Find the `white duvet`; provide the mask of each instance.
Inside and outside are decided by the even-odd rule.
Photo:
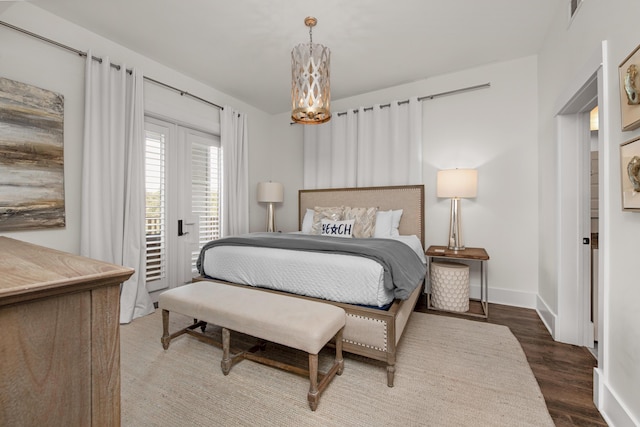
[[[383,284],[384,272],[382,266],[374,260],[357,256],[255,247],[217,246],[207,250],[203,259],[204,272],[207,276],[224,281],[268,288],[308,296],[346,303],[381,307],[393,301],[393,292],[385,290]],[[407,244],[418,254],[422,261],[426,263],[423,250],[419,240],[416,236],[398,236],[392,238]]]

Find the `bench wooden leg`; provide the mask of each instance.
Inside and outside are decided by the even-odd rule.
[[[336,346],[336,351],[335,362],[338,366],[337,375],[342,375],[344,368],[344,361],[342,352],[343,346],[343,332],[344,328],[342,328],[337,334],[335,338]]]
[[[308,400],[311,410],[314,411],[317,409],[319,399],[318,382],[318,354],[309,354],[309,372],[310,386],[308,394]]]
[[[394,386],[395,366],[395,365],[388,364],[387,367],[387,383],[388,387],[392,387]]]
[[[322,375],[322,380],[318,382],[318,354],[309,354],[309,372],[310,386],[308,394],[308,399],[311,410],[315,411],[317,408],[320,396],[324,391],[335,375],[341,375],[344,370],[344,361],[342,352],[343,344],[343,328],[335,335],[335,359],[331,369]]]
[[[202,322],[195,318],[193,320],[193,325],[196,325],[200,327],[202,333],[204,333],[205,332],[207,323],[206,322]],[[195,327],[194,328],[195,330]]]
[[[161,342],[165,350],[168,349],[171,340],[168,329],[169,327],[169,312],[170,311],[162,309],[163,331],[163,335],[161,338]]]
[[[230,331],[226,328],[222,328],[222,338],[223,354],[223,358],[221,364],[222,371],[225,376],[228,375],[232,366],[232,359],[230,356]]]
[[[193,331],[195,329],[199,327],[203,330],[206,325],[206,322],[194,320],[193,324],[187,327],[175,332],[171,334],[169,332],[169,316],[170,312],[168,310],[162,309],[163,327],[163,334],[161,338],[161,343],[166,351],[169,347],[170,343],[173,339],[178,337],[186,333],[192,335],[202,341],[209,342],[212,340],[204,335]],[[218,344],[219,348],[221,346]]]

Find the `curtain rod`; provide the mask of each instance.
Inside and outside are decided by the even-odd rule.
[[[448,91],[424,96],[417,98],[418,101],[431,100],[435,98],[466,92],[491,87],[491,82],[486,83]],[[398,105],[409,103],[409,100],[405,100],[403,101],[398,101]],[[388,103],[386,104],[380,105],[380,108],[386,108],[392,105]],[[375,107],[366,107],[363,111],[371,111]],[[338,116],[344,115],[348,113],[347,112],[341,112],[335,114]],[[354,109],[353,112],[358,114],[358,110]]]
[[[11,29],[64,49],[83,57],[87,57],[87,53],[56,41],[16,26],[0,20],[0,24]],[[145,80],[164,87],[179,93],[182,96],[187,96],[210,105],[219,109],[223,109],[223,107],[193,94],[170,85],[146,76],[142,76]],[[94,56],[92,56],[92,59],[102,64],[102,58]],[[111,66],[119,70],[121,65],[110,63]],[[126,72],[131,73],[131,70],[127,69]]]

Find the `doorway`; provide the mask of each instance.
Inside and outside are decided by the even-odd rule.
[[[146,241],[147,245],[146,280],[147,290],[152,294],[152,299],[157,298],[157,292],[189,282],[197,275],[196,261],[202,247],[206,242],[220,238],[221,155],[220,140],[218,136],[164,119],[147,116],[145,122],[145,133]]]
[[[599,61],[593,72],[584,80],[584,84],[574,91],[572,95],[559,111],[556,117],[558,130],[558,305],[556,326],[553,339],[566,343],[593,348],[597,335],[594,323],[598,323],[597,299],[593,296],[598,294],[597,285],[599,281],[591,279],[598,276],[598,263],[594,261],[593,244],[598,242],[600,209],[597,210],[598,220],[592,222],[592,151],[597,154],[600,143],[600,131],[594,133],[590,129],[590,112],[598,105],[599,83],[602,78],[602,69]],[[595,174],[596,189],[600,187],[600,174]],[[601,254],[596,251],[595,256],[601,259]],[[594,202],[599,205],[598,199]]]
[[[589,166],[590,174],[589,180],[590,188],[589,208],[590,218],[590,242],[591,254],[590,261],[591,265],[590,276],[590,298],[591,324],[593,328],[593,339],[589,339],[586,344],[590,351],[596,359],[598,358],[597,349],[599,315],[598,306],[599,284],[599,218],[600,214],[599,203],[600,184],[599,163],[599,110],[597,104],[590,112],[590,120],[589,124],[590,136],[590,162]],[[591,342],[593,342],[593,346],[588,346]]]

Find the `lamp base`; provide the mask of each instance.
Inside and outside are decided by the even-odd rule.
[[[448,249],[455,251],[460,251],[465,249],[462,236],[461,213],[459,204],[461,199],[455,197],[451,199],[450,225],[449,230]]]
[[[266,231],[269,232],[275,232],[275,217],[274,206],[273,202],[269,202],[268,205],[267,214],[267,218]]]

